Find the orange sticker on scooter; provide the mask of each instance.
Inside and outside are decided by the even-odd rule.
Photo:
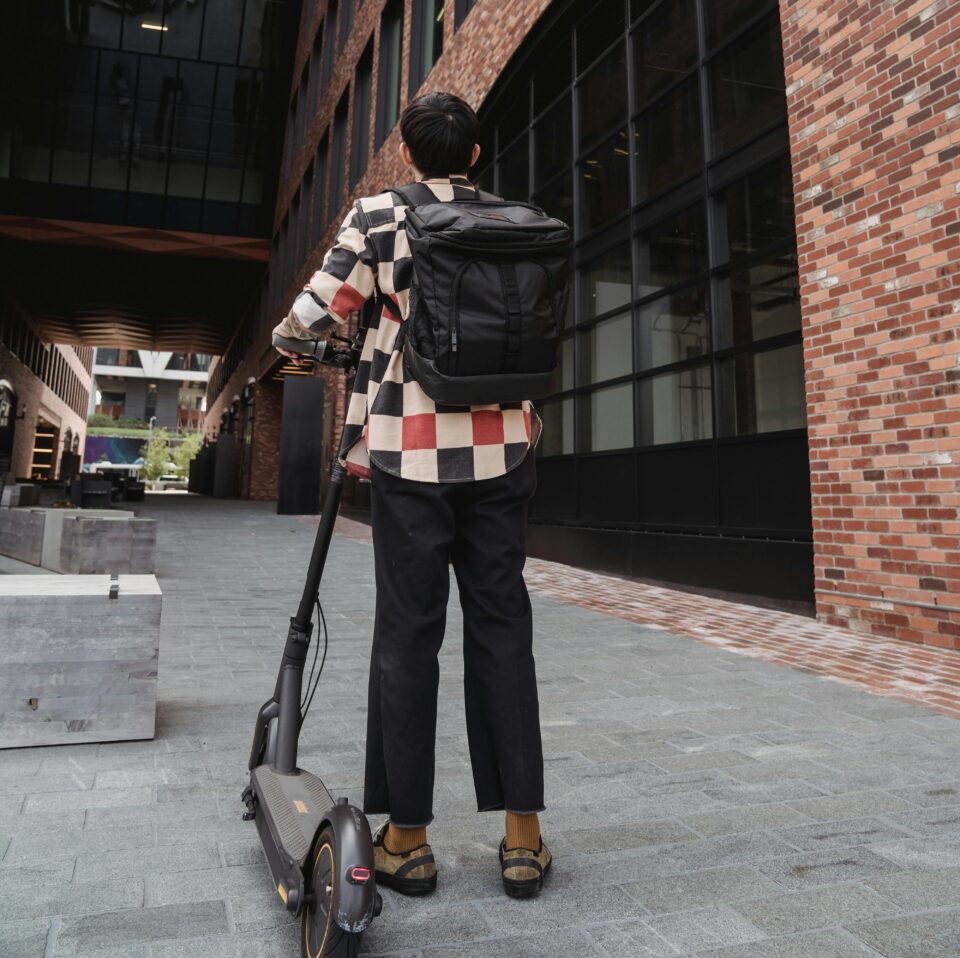
[[[294,805],[297,811],[302,814],[309,814],[309,808],[300,800],[294,800]]]

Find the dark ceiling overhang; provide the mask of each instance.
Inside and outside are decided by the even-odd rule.
[[[269,255],[269,241],[237,237],[223,237],[148,229],[0,216],[0,295],[25,311],[44,340],[66,344],[222,354],[255,296]]]

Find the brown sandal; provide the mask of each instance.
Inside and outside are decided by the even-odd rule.
[[[389,852],[384,843],[389,821],[378,830],[373,839],[374,850],[375,876],[377,882],[402,894],[409,895],[420,895],[434,891],[437,884],[437,868],[430,844],[425,843],[406,852],[398,853]]]
[[[552,854],[540,838],[538,851],[521,847],[506,849],[505,838],[501,841],[499,852],[503,884],[506,892],[510,897],[523,898],[536,894],[542,889],[544,876],[548,873],[552,863]]]

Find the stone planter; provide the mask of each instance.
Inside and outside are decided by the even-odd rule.
[[[22,509],[0,511],[0,553],[56,572],[70,574],[148,574],[154,571],[156,536],[156,520],[139,518],[132,512],[109,510]]]
[[[37,566],[41,565],[45,521],[43,510],[21,509],[2,509],[0,513],[0,553],[22,562]]]
[[[154,736],[161,601],[161,591],[154,575],[120,575],[117,598],[110,598],[111,576],[0,575],[0,748],[143,739]]]

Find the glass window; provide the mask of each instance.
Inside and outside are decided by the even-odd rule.
[[[599,389],[587,394],[578,396],[578,433],[577,450],[583,452],[595,452],[634,447],[633,419],[633,383],[629,382],[615,386]]]
[[[721,263],[736,256],[751,253],[772,243],[795,238],[795,223],[791,175],[789,157],[783,156],[724,189],[717,194],[715,207],[721,228],[718,232],[717,262]]]
[[[568,335],[561,341],[559,354],[560,376],[560,389],[563,391],[574,388],[575,383],[574,366],[574,342],[573,337]]]
[[[705,355],[709,350],[709,323],[707,293],[704,287],[694,287],[658,298],[639,307],[637,315],[638,359],[639,369],[650,369]]]
[[[525,201],[530,197],[529,182],[529,135],[524,135],[505,152],[499,159],[499,193],[507,199]]]
[[[178,105],[183,96],[183,81],[177,74],[177,63],[159,57],[145,56],[141,58],[135,107],[130,134],[121,144],[128,146],[131,160],[129,187],[133,192],[162,194],[166,191],[167,168],[171,154],[177,150],[177,119]]]
[[[403,0],[390,0],[381,16],[378,89],[376,116],[375,149],[378,150],[398,121],[400,106],[400,89],[402,60]]]
[[[707,48],[713,48],[736,31],[739,27],[768,6],[770,0],[703,0],[707,31]]]
[[[183,87],[175,95],[173,119],[175,126],[176,147],[170,154],[168,189],[170,195],[200,199],[203,194],[203,183],[210,133],[210,121],[213,102],[217,68],[209,64],[181,62],[179,66],[179,78]]]
[[[657,292],[665,287],[691,279],[703,273],[707,267],[706,232],[704,208],[702,202],[683,210],[639,235],[637,245],[637,294],[642,297]]]
[[[630,201],[629,178],[629,157],[626,130],[620,132],[587,155],[579,166],[581,189],[582,230],[585,232],[605,225],[628,210]]]
[[[142,143],[142,128],[136,128],[134,116],[138,71],[138,59],[130,54],[103,54],[100,59],[99,88],[101,92],[97,106],[94,135],[94,150],[91,185],[95,187],[114,190],[125,190],[132,144],[138,140]],[[18,176],[22,176],[18,163],[16,171]]]
[[[783,56],[778,14],[775,10],[759,32],[752,31],[710,62],[709,73],[711,88],[713,138],[717,156],[727,152],[772,123],[786,120],[786,101]]]
[[[696,14],[694,0],[677,0],[662,3],[644,20],[633,36],[636,107],[640,108],[656,95],[694,67],[698,57],[696,26]]]
[[[534,112],[539,114],[563,92],[572,83],[571,66],[571,47],[569,34],[565,33],[561,40],[549,49],[542,58],[538,58],[538,64],[534,77]]]
[[[629,304],[631,300],[631,257],[629,245],[623,245],[612,250],[585,265],[581,272],[581,306],[579,320],[583,321]]]
[[[301,256],[304,261],[308,257],[313,245],[311,231],[312,231],[314,206],[312,193],[313,189],[314,164],[312,160],[305,172],[302,187],[302,195],[300,225],[300,232],[298,240],[301,252]]]
[[[245,130],[236,120],[236,107],[238,96],[238,89],[249,81],[250,73],[247,69],[228,66],[220,66],[218,73],[214,103],[214,111],[210,139],[210,151],[204,198],[224,202],[238,202],[246,149]]]
[[[325,200],[327,185],[328,136],[325,132],[317,151],[314,196],[314,204],[313,243],[319,243],[324,233],[327,221]]]
[[[334,55],[336,47],[336,30],[338,6],[338,0],[329,0],[325,21],[324,44],[322,75],[322,91],[326,90],[332,77],[334,62]]]
[[[626,313],[604,320],[578,335],[579,373],[579,384],[584,385],[597,383],[633,373],[632,323],[630,313]]]
[[[409,74],[409,91],[412,96],[419,88],[442,53],[443,39],[443,23],[445,11],[445,0],[413,0],[412,11],[411,61]]]
[[[579,146],[582,150],[625,121],[627,116],[627,90],[625,44],[621,41],[577,84],[577,94],[579,125]]]
[[[645,111],[637,120],[635,140],[638,200],[642,202],[653,198],[700,171],[703,165],[703,147],[697,74],[695,74]]]
[[[348,113],[348,91],[345,91],[334,114],[332,145],[331,143],[330,180],[328,206],[328,216],[336,216],[344,202],[345,178],[345,162],[346,140]]]
[[[323,35],[324,23],[322,19],[315,33],[311,54],[310,66],[311,76],[309,99],[310,103],[310,115],[311,119],[315,116],[319,104],[320,80],[322,72],[323,52]]]
[[[801,330],[801,320],[799,282],[795,252],[791,251],[782,257],[766,259],[717,278],[717,301],[721,320],[717,325],[722,346],[738,345]]]
[[[550,186],[534,196],[534,202],[550,215],[562,220],[572,227],[574,223],[573,178],[572,174],[569,170],[564,175],[552,182]]]
[[[782,348],[763,352],[742,354],[724,363],[724,382],[725,404],[730,410],[733,428],[725,429],[737,435],[749,435],[806,427],[806,408],[802,345],[797,344]]]
[[[537,408],[542,421],[542,433],[537,449],[538,454],[544,456],[562,455],[574,453],[574,400],[570,397],[560,400],[556,399],[544,402]]]
[[[352,27],[354,18],[354,8],[355,0],[344,0],[341,9],[339,27],[338,46],[341,53],[344,48]]]
[[[476,0],[456,0],[455,15],[455,29],[459,29],[465,19],[476,3]]]
[[[519,135],[527,130],[530,124],[529,87],[526,80],[516,82],[516,95],[504,109],[499,119],[498,128],[498,149],[503,152]]]
[[[373,51],[373,42],[371,38],[358,63],[355,74],[353,101],[353,114],[351,152],[351,169],[350,184],[351,190],[366,170],[369,150],[368,146],[371,109],[371,98]]]
[[[713,436],[712,417],[712,379],[710,367],[706,365],[641,379],[638,384],[639,445],[645,446],[708,439]]]
[[[208,9],[203,28],[201,59],[226,64],[234,65],[238,62],[241,29],[245,21],[249,21],[244,37],[245,46],[251,43],[257,44],[257,52],[259,52],[258,40],[267,0],[246,0],[246,11],[242,1],[222,6],[213,17]],[[210,0],[206,0],[204,6],[210,6]]]
[[[204,12],[200,4],[187,4],[181,3],[177,5],[166,4],[163,22],[166,29],[162,34],[162,54],[167,57],[180,57],[190,60],[198,59],[200,51],[201,27],[204,17]]]
[[[623,3],[604,3],[602,7],[591,3],[592,10],[576,25],[576,69],[578,74],[582,73],[617,40],[622,41],[625,28]]]
[[[55,116],[52,182],[74,185],[87,186],[89,177],[90,156],[96,95],[96,83],[98,60],[98,50],[68,47],[63,50],[59,66],[58,89],[59,105]]]
[[[147,385],[146,398],[144,413],[144,420],[148,421],[156,415],[158,387],[156,383],[151,383]]]

